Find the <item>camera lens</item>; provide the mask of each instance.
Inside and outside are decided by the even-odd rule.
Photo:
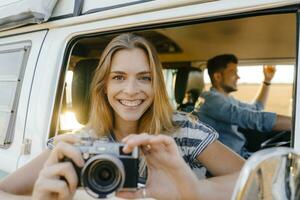
[[[97,195],[104,196],[113,192],[119,188],[123,187],[124,182],[125,178],[124,167],[121,161],[117,158],[113,156],[107,155],[97,155],[88,160],[82,171],[81,178],[82,186],[89,192],[96,193]]]
[[[100,163],[95,163],[92,167],[91,165],[90,175],[95,183],[103,186],[108,186],[114,183],[115,180],[118,175],[118,172],[114,165],[110,164],[112,163],[107,161],[103,161]]]
[[[99,179],[105,181],[110,180],[110,179],[113,175],[111,173],[108,168],[104,168],[100,170],[99,173]]]

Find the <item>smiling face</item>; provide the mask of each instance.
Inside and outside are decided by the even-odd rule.
[[[173,109],[170,103],[164,81],[161,63],[154,47],[143,37],[130,33],[125,33],[114,38],[106,47],[102,53],[99,63],[99,65],[95,71],[91,85],[91,105],[88,126],[95,130],[99,136],[105,136],[112,132],[120,138],[128,134],[146,132],[152,134],[158,134],[164,132],[173,133],[176,129],[173,123]]]
[[[108,101],[112,108],[113,108],[115,121],[116,123],[129,122],[137,122],[153,102],[154,97],[154,93],[152,85],[152,78],[150,70],[148,58],[146,54],[142,49],[138,48],[132,49],[126,49],[117,51],[113,56],[111,64],[111,68],[109,76],[106,85],[106,92],[108,99]]]
[[[216,72],[214,77],[214,87],[218,89],[220,91],[226,94],[228,94],[232,92],[237,91],[237,82],[240,77],[238,75],[237,64],[233,63],[228,63],[226,68],[223,70],[219,72]]]
[[[221,86],[225,92],[230,93],[230,92],[237,91],[237,82],[239,78],[238,74],[237,65],[238,64],[232,63],[228,63],[227,66],[222,73],[222,77]]]

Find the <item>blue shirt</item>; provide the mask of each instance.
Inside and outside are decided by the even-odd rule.
[[[232,149],[236,152],[243,156],[245,150],[244,146],[246,141],[246,139],[243,134],[238,131],[238,127],[255,130],[262,132],[267,132],[271,131],[276,121],[276,114],[274,113],[262,111],[263,109],[263,104],[257,101],[252,104],[243,103],[237,100],[230,96],[226,96],[215,89],[211,87],[210,91],[204,92],[201,95],[205,101],[197,114],[200,120],[205,123],[213,127],[219,134],[219,140],[226,145]]]

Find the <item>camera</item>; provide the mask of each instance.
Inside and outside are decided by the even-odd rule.
[[[96,198],[105,198],[109,194],[115,191],[126,190],[135,190],[137,189],[139,173],[138,174],[139,164],[139,154],[137,146],[134,148],[132,152],[127,154],[123,152],[124,144],[98,140],[96,140],[80,144],[75,144],[75,147],[79,149],[83,157],[85,164],[83,168],[80,168],[73,163],[75,169],[78,177],[78,187],[80,186],[84,187],[88,194]]]

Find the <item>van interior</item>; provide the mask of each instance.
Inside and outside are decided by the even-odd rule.
[[[262,76],[262,64],[273,64],[289,74],[292,78],[287,81],[280,81],[280,76],[286,76],[285,73],[277,73],[278,81],[272,85],[267,104],[266,110],[292,116],[292,107],[294,80],[294,71],[296,60],[296,42],[297,38],[296,27],[296,13],[280,13],[255,16],[232,17],[220,19],[184,22],[176,24],[168,24],[155,27],[145,27],[122,31],[125,32],[129,31],[142,35],[153,43],[158,52],[163,65],[166,85],[170,100],[175,109],[179,108],[185,99],[186,92],[195,89],[199,95],[202,91],[209,89],[210,84],[206,77],[206,61],[213,56],[220,54],[235,54],[239,60],[239,71],[245,69],[250,70],[254,81],[246,82],[241,79],[238,84],[238,91],[232,95],[237,98],[250,103],[263,79],[256,78]],[[70,53],[67,58],[68,62],[65,87],[63,89],[62,102],[56,122],[58,129],[51,133],[57,134],[68,132],[81,127],[88,122],[89,110],[89,87],[94,71],[98,64],[101,53],[110,40],[122,32],[111,32],[109,33],[97,33],[89,35],[83,35],[75,39]],[[252,152],[260,149],[262,144],[266,142],[265,147],[276,146],[288,146],[292,144],[291,133],[283,133],[270,135],[253,133],[249,130],[244,130],[248,143],[248,147]],[[195,107],[196,111],[201,105],[201,98],[199,97]]]

